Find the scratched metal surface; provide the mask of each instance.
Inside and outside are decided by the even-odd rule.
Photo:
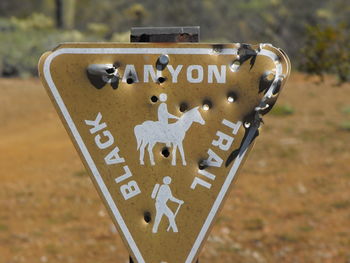
[[[290,73],[290,62],[282,51],[269,45],[166,43],[133,43],[125,44],[103,43],[88,43],[84,44],[63,44],[51,52],[45,53],[40,60],[39,69],[42,81],[90,175],[135,262],[194,262],[237,175],[236,168],[243,163],[247,155],[243,155],[241,161],[237,156],[258,109],[261,115],[267,113],[273,106]],[[155,192],[155,198],[150,197],[156,184],[164,188]],[[160,71],[154,81],[149,71],[156,73],[157,64]],[[173,227],[168,230],[170,220],[174,220],[177,230]],[[150,135],[146,123],[151,123],[153,130]],[[160,55],[166,55],[167,59],[162,58],[163,64],[159,65]],[[183,145],[184,159],[181,155],[179,142]],[[148,150],[150,146],[154,157],[153,162]],[[155,223],[157,212],[161,218],[160,222]],[[139,156],[144,147],[144,159]],[[166,115],[168,126],[162,119]],[[177,159],[173,159],[174,146]],[[167,181],[165,177],[171,178],[171,184]],[[268,96],[272,86],[274,92]]]

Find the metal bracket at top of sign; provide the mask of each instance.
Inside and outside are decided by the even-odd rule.
[[[165,42],[200,42],[200,26],[189,26],[187,27],[134,27],[131,29],[130,42],[134,43],[135,42],[141,43],[142,42],[154,43]]]

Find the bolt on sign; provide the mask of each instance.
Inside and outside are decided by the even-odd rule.
[[[134,261],[139,262],[162,263],[194,262],[233,183],[259,131],[261,116],[271,109],[290,73],[290,63],[284,52],[268,44],[252,45],[242,44],[144,43],[115,44],[111,43],[62,44],[54,50],[43,55],[39,63],[40,76],[56,109],[108,210]]]

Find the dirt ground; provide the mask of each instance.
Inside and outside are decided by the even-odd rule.
[[[336,80],[328,76],[325,83],[319,83],[314,79],[295,72],[279,98],[277,110],[264,117],[265,124],[254,148],[201,253],[200,262],[268,263],[272,262],[299,263],[350,263],[350,84],[335,86]],[[81,162],[39,80],[0,79],[0,263],[35,262],[95,263],[128,262],[128,255]]]

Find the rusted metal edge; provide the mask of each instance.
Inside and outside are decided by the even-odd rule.
[[[200,42],[200,26],[186,26],[184,27],[135,27],[131,28],[130,42]]]

